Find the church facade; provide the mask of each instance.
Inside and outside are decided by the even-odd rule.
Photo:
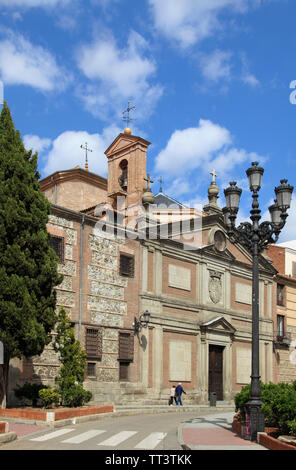
[[[87,365],[85,387],[93,393],[93,401],[108,403],[167,403],[170,387],[181,381],[186,392],[186,403],[208,403],[211,392],[215,392],[218,400],[231,401],[242,386],[250,382],[251,368],[251,348],[252,258],[244,247],[231,244],[227,237],[221,210],[217,204],[218,192],[214,173],[208,190],[209,203],[200,211],[186,207],[162,193],[153,196],[150,186],[151,180],[146,169],[149,142],[126,131],[118,136],[105,152],[108,160],[108,179],[103,178],[86,169],[79,168],[55,173],[40,181],[41,189],[52,205],[48,226],[52,246],[59,257],[59,272],[65,275],[62,284],[57,287],[57,305],[65,307],[71,318],[76,334],[87,354]],[[274,380],[275,368],[274,341],[274,307],[276,300],[275,268],[267,257],[260,256],[260,377],[265,383]],[[59,366],[58,359],[49,345],[41,356],[14,363],[12,369],[12,387],[27,380],[53,385]]]

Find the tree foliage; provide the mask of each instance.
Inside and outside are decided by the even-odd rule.
[[[86,359],[86,353],[81,349],[80,342],[75,339],[75,334],[69,316],[62,306],[59,311],[54,344],[54,349],[59,355],[61,366],[59,376],[56,380],[57,385],[62,398],[63,405],[68,406],[80,406],[89,401],[93,395],[89,392],[83,389],[83,382],[85,377]]]
[[[41,191],[38,180],[40,176],[37,170],[37,154],[26,150],[21,139],[19,131],[15,130],[14,124],[8,106],[4,103],[0,117],[0,340],[4,345],[4,364],[0,371],[0,400],[5,407],[9,361],[13,357],[23,358],[41,354],[46,346],[51,340],[51,333],[56,321],[55,307],[56,303],[56,295],[54,287],[60,283],[62,278],[57,271],[57,257],[54,251],[49,247],[49,236],[46,227],[51,206]]]
[[[289,427],[296,420],[296,381],[289,383],[281,382],[277,384],[271,382],[267,383],[260,382],[262,407],[262,411],[264,415],[266,425],[279,428],[282,433],[289,433],[290,431]],[[234,398],[236,411],[239,411],[243,422],[245,418],[245,406],[250,398],[250,385],[246,385]]]

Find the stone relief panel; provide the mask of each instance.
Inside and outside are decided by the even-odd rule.
[[[249,305],[253,304],[252,303],[252,286],[250,285],[245,284],[237,282],[235,284],[235,301]]]
[[[190,291],[191,289],[191,273],[190,269],[185,268],[171,264],[169,264],[168,274],[168,283],[170,287],[187,290]]]
[[[250,383],[251,369],[251,348],[239,347],[237,347],[236,352],[236,382],[240,384],[246,384]]]
[[[169,345],[169,380],[179,382],[186,381],[191,382],[191,347],[192,345],[190,341],[174,340],[170,340]]]

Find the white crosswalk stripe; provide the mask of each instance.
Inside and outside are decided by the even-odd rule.
[[[64,443],[69,443],[78,444],[88,440],[92,438],[105,432],[107,431],[103,430],[90,430],[78,435],[68,439],[67,439],[61,442]]]
[[[134,446],[130,448],[147,450],[156,448],[167,435],[165,432],[152,432]],[[139,433],[139,431],[121,431],[98,443],[94,442],[98,446],[104,446],[116,448],[120,444]],[[106,430],[98,429],[91,429],[89,430],[60,441],[61,444],[78,444],[83,443],[107,432]],[[41,435],[41,436],[30,439],[32,441],[42,442],[57,438],[76,430],[73,428],[63,428],[50,433]]]
[[[38,441],[40,442],[52,439],[68,433],[74,430],[75,429],[61,429],[51,433],[43,435],[39,437],[30,439],[32,441]]]
[[[153,449],[164,439],[167,434],[168,433],[164,433],[154,432],[156,433],[152,433],[140,442],[135,446],[135,449]]]
[[[119,444],[128,439],[134,435],[137,434],[137,431],[123,431],[118,433],[104,441],[98,444],[100,446],[115,446]]]

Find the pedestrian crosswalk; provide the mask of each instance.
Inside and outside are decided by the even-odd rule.
[[[135,437],[136,441],[131,448],[146,450],[151,450],[156,448],[163,441],[167,434],[164,432],[154,432],[150,433],[144,437],[143,434],[138,431],[125,430],[116,433],[104,439],[103,434],[108,434],[108,430],[98,429],[93,429],[77,434],[76,428],[64,428],[62,429],[47,433],[41,436],[29,439],[32,441],[39,442],[43,442],[51,440],[58,439],[60,444],[80,444],[91,440],[98,439],[94,441],[95,445],[99,447],[105,447],[116,448],[122,444],[128,442],[128,440]],[[76,435],[68,436],[65,440],[63,437],[71,433]],[[102,435],[103,440],[100,440],[99,435]]]

